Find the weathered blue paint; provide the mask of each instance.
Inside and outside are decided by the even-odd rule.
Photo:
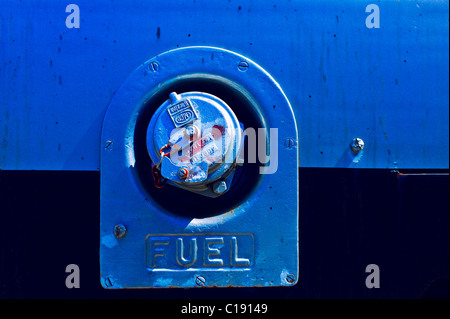
[[[102,140],[114,142],[111,148],[101,147],[100,244],[101,283],[105,288],[147,287],[248,286],[282,286],[295,284],[298,277],[298,166],[297,128],[292,108],[281,88],[267,72],[248,58],[219,48],[205,47],[190,47],[166,52],[147,61],[128,77],[123,86],[117,91],[108,108],[102,128]],[[152,102],[160,91],[186,77],[223,81],[248,97],[250,104],[241,107],[255,107],[254,112],[259,115],[263,129],[278,128],[278,135],[269,135],[270,145],[267,153],[274,154],[274,147],[278,147],[278,165],[276,173],[255,175],[243,166],[241,182],[237,182],[227,193],[216,199],[194,194],[168,185],[164,190],[151,188],[151,177],[145,171],[151,164],[145,143],[139,144],[139,135],[146,135],[147,129],[139,129],[141,123],[148,123],[149,119],[145,120],[146,111],[151,111]],[[117,239],[112,232],[119,223],[127,228],[126,236]],[[200,217],[195,205],[209,211],[211,216]],[[238,67],[243,60],[249,66],[244,72]],[[245,183],[254,183],[253,189],[244,191]],[[285,148],[284,141],[290,137],[294,143]],[[168,202],[175,203],[176,211],[165,206]],[[154,63],[159,65],[157,73],[151,68]],[[240,195],[239,201],[229,204]],[[217,79],[214,75],[218,74],[224,78]],[[270,168],[272,160],[264,166]],[[144,149],[144,154],[139,152],[140,147]]]
[[[65,24],[67,3],[5,0],[0,3],[0,168],[10,170],[99,170],[99,154],[101,123],[110,100],[131,72],[150,58],[171,49],[196,45],[207,45],[234,51],[249,57],[265,68],[278,82],[291,102],[299,127],[300,167],[422,168],[448,168],[449,158],[449,94],[449,34],[449,1],[372,1],[380,7],[380,29],[368,29],[364,23],[368,14],[364,10],[371,1],[259,1],[222,1],[216,0],[172,1],[77,1],[81,14],[80,29],[68,29]],[[361,137],[365,143],[364,151],[356,157],[349,148],[352,138]]]

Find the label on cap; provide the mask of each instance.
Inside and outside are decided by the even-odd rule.
[[[190,100],[188,99],[184,99],[177,103],[168,107],[167,110],[174,124],[177,128],[185,125],[193,121],[198,118],[194,108]]]

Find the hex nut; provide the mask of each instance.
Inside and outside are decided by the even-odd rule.
[[[214,182],[213,187],[213,192],[220,195],[226,192],[228,189],[226,182],[223,180],[218,181]]]

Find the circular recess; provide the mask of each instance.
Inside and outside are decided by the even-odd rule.
[[[136,124],[134,139],[135,153],[135,177],[145,192],[148,200],[158,204],[160,208],[172,214],[188,217],[204,218],[228,212],[247,199],[255,189],[261,176],[259,172],[259,165],[255,163],[249,163],[245,156],[243,165],[237,167],[233,182],[226,193],[217,198],[210,198],[169,185],[163,188],[155,187],[151,172],[152,165],[156,162],[157,154],[156,148],[164,142],[164,138],[156,142],[157,146],[152,148],[151,153],[147,145],[150,135],[148,131],[153,131],[158,117],[157,110],[167,102],[167,97],[173,92],[201,92],[208,96],[213,96],[218,98],[231,108],[235,118],[241,122],[245,128],[249,127],[258,128],[264,127],[264,123],[254,108],[255,101],[249,100],[245,92],[238,90],[236,86],[229,85],[228,81],[198,74],[194,77],[179,78],[175,81],[170,81],[161,86],[159,92],[146,102]],[[247,145],[248,141],[244,139],[244,149],[250,149]],[[153,117],[155,123],[150,123]],[[153,159],[148,153],[153,154]],[[212,178],[217,178],[216,173]]]
[[[240,150],[242,133],[238,120],[232,110],[224,101],[213,95],[203,92],[187,92],[178,94],[172,91],[169,99],[164,102],[153,115],[147,131],[147,147],[149,155],[153,163],[159,162],[162,153],[169,159],[161,163],[161,175],[170,181],[188,188],[194,185],[205,185],[222,177],[234,168]],[[180,176],[179,171],[182,167],[185,173]]]
[[[103,150],[101,160],[101,179],[105,190],[115,190],[108,193],[102,194],[102,198],[132,198],[136,201],[145,200],[150,212],[161,213],[168,218],[183,216],[186,221],[196,218],[206,225],[212,225],[238,215],[248,207],[258,201],[261,187],[269,187],[271,183],[283,183],[278,174],[261,175],[261,167],[269,164],[260,162],[250,163],[246,159],[243,165],[237,167],[232,185],[227,185],[227,192],[216,198],[210,198],[169,185],[163,188],[155,188],[151,168],[155,160],[147,147],[147,130],[151,120],[161,105],[165,104],[173,91],[179,94],[201,92],[209,96],[213,96],[227,105],[245,129],[262,129],[268,132],[270,128],[277,128],[281,140],[297,135],[296,125],[290,104],[277,82],[266,71],[253,61],[237,53],[219,48],[209,47],[187,47],[165,52],[150,59],[133,72],[116,93],[107,111],[102,131],[102,140],[114,141],[114,148],[108,151]],[[298,160],[297,153],[287,153],[284,160]],[[248,141],[244,139],[243,146],[245,160],[248,154]],[[259,143],[251,149],[258,154]],[[222,188],[216,187],[215,192],[219,192]],[[192,132],[187,134],[195,134],[195,127]],[[268,145],[269,136],[265,136]]]

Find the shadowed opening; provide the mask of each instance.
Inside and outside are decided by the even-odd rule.
[[[148,195],[147,200],[155,202],[163,209],[173,214],[195,218],[203,218],[218,215],[230,211],[248,198],[257,185],[261,177],[259,173],[260,163],[248,163],[247,158],[248,149],[247,140],[244,141],[245,156],[243,165],[236,168],[236,172],[228,192],[217,198],[209,198],[168,184],[163,188],[155,188],[151,172],[152,162],[147,150],[146,141],[147,128],[152,116],[159,107],[168,99],[171,92],[181,93],[195,91],[208,93],[216,96],[221,99],[232,109],[239,121],[244,125],[244,129],[251,127],[256,129],[264,127],[264,122],[247,95],[236,87],[218,79],[204,76],[199,76],[179,79],[161,87],[145,104],[137,120],[134,138],[135,152],[135,175],[142,187]]]

